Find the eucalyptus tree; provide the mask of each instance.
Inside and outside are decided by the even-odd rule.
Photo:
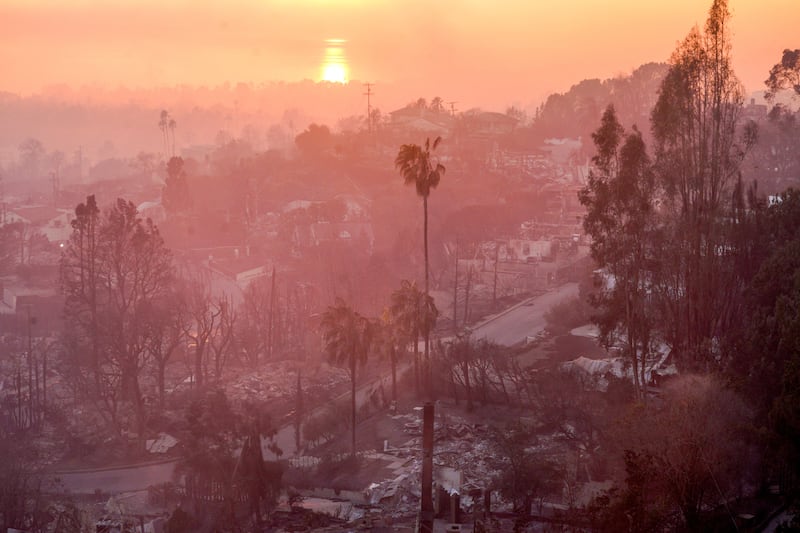
[[[686,366],[702,369],[717,365],[720,356],[717,341],[735,293],[730,287],[733,249],[727,243],[733,192],[738,187],[742,158],[755,140],[755,128],[751,125],[738,129],[745,92],[732,67],[731,51],[730,14],[726,0],[713,0],[704,29],[694,28],[673,53],[669,70],[662,83],[658,99],[652,113],[652,128],[655,140],[656,168],[658,180],[665,193],[661,209],[670,221],[664,241],[664,256],[672,259],[670,286],[664,290],[667,300],[665,307],[670,313],[667,322],[676,326],[670,340],[679,362]]]
[[[800,49],[785,49],[782,54],[781,61],[772,67],[768,78],[765,82],[768,89],[765,96],[771,101],[779,90],[790,89],[796,96],[800,96]]]
[[[587,209],[583,227],[592,238],[591,255],[608,278],[594,293],[594,303],[598,311],[596,317],[605,345],[611,345],[620,339],[626,357],[632,365],[636,397],[644,398],[646,364],[652,352],[656,319],[650,298],[656,253],[653,246],[657,223],[656,210],[656,186],[654,174],[640,133],[636,129],[628,135],[619,123],[613,106],[609,106],[603,114],[600,128],[592,135],[597,150],[587,184],[579,193],[579,199]]]

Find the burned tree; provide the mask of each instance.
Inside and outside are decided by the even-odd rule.
[[[102,412],[119,429],[117,411],[120,401],[129,404],[134,411],[139,435],[143,435],[146,416],[140,377],[150,355],[150,336],[153,322],[152,303],[163,297],[173,281],[172,258],[152,220],[142,220],[131,202],[120,199],[100,215],[92,196],[75,211],[78,217],[73,224],[73,236],[62,258],[62,290],[66,293],[65,314],[68,322],[69,342],[76,364],[79,386],[93,384],[90,396],[103,407]],[[87,362],[76,355],[87,350],[91,355]]]

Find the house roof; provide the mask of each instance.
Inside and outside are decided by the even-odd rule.
[[[484,122],[501,123],[511,125],[516,124],[518,120],[505,114],[496,112],[491,112],[486,111],[482,112],[474,113],[474,117],[480,121]]]
[[[32,206],[30,207],[22,207],[12,210],[11,212],[35,225],[46,223],[71,211],[60,209],[50,206]]]
[[[403,122],[403,125],[416,130],[443,133],[448,131],[447,126],[431,121],[425,118],[414,118]]]
[[[161,199],[156,199],[158,200],[148,201],[143,202],[137,207],[137,211],[141,212],[144,210],[157,207],[161,207]]]
[[[322,242],[337,240],[342,240],[348,242],[354,242],[364,238],[370,244],[374,241],[374,237],[371,224],[367,222],[338,222],[336,223],[315,223],[310,225],[310,232],[314,243],[318,244]]]
[[[417,121],[421,120],[438,126],[448,128],[452,125],[453,117],[447,113],[437,112],[412,106],[398,109],[389,113],[392,117],[392,121],[398,123],[407,123],[413,121]]]

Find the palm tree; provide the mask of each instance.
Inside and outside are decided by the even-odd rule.
[[[177,126],[177,124],[174,118],[170,118],[168,126],[171,132],[172,136],[172,157],[175,157],[175,130]]]
[[[406,280],[401,280],[401,287],[393,292],[391,296],[391,305],[389,310],[392,322],[403,339],[413,344],[414,360],[415,385],[418,393],[420,380],[419,359],[419,341],[420,335],[425,336],[435,325],[438,316],[438,312],[431,297],[423,294],[417,287],[416,283]]]
[[[322,317],[323,339],[325,351],[330,361],[334,364],[345,368],[351,381],[352,437],[352,452],[355,457],[356,449],[356,371],[359,365],[363,366],[366,362],[372,342],[374,328],[370,321],[356,312],[338,297],[334,306],[330,306]]]
[[[395,161],[395,167],[400,171],[406,185],[414,184],[418,195],[423,198],[424,222],[424,251],[425,273],[425,297],[429,298],[429,268],[428,245],[428,197],[431,191],[437,187],[443,174],[447,171],[442,164],[432,159],[432,153],[442,141],[441,137],[437,136],[432,143],[428,137],[423,146],[412,144],[405,144],[401,146]],[[423,332],[425,340],[425,359],[429,364],[429,332],[430,328],[426,328]]]
[[[158,125],[162,133],[162,138],[164,146],[164,153],[166,158],[168,151],[168,135],[169,121],[170,119],[168,110],[162,110],[160,113],[160,117]]]
[[[445,112],[444,102],[442,98],[436,95],[431,101],[429,106],[430,110],[436,113],[441,113]]]
[[[382,315],[374,320],[375,334],[375,348],[381,356],[387,355],[390,362],[392,378],[392,400],[396,402],[397,398],[396,375],[396,368],[398,352],[398,347],[402,342],[399,329],[392,319],[392,317],[388,308],[384,308]]]

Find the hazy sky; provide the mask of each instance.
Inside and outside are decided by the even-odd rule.
[[[537,101],[552,91],[564,91],[580,79],[628,73],[643,62],[665,60],[693,25],[703,23],[711,0],[260,0],[203,1],[137,0],[0,0],[0,89],[27,94],[53,83],[119,85],[138,87],[179,84],[214,85],[224,82],[320,79],[323,72],[356,80],[399,84],[410,93],[473,104],[496,105]],[[779,60],[783,48],[800,48],[800,0],[731,0],[735,69],[749,91],[762,89],[770,66]],[[331,48],[330,38],[347,40],[328,52],[337,66],[325,70],[326,47]]]

